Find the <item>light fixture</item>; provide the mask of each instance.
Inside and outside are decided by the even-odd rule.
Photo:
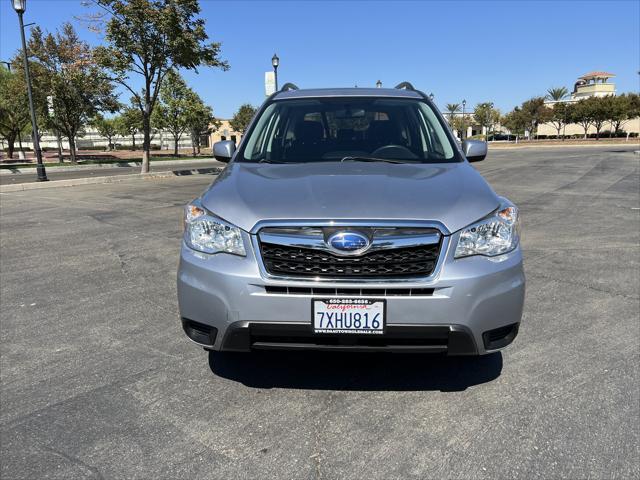
[[[18,13],[20,14],[25,12],[26,8],[26,0],[12,0],[14,10]]]

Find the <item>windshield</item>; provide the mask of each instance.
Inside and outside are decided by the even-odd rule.
[[[366,161],[387,160],[416,163],[456,162],[460,160],[450,139],[431,107],[425,102],[415,99],[405,99],[370,97],[336,98],[303,99],[275,101],[267,106],[250,132],[237,160],[248,162],[297,163],[331,161],[362,160]]]

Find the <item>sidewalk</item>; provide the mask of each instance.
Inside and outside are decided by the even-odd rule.
[[[125,161],[71,165],[67,163],[65,166],[52,166],[46,165],[46,172],[70,172],[97,169],[106,168],[141,167],[141,161]],[[212,158],[194,158],[196,157],[177,160],[152,160],[151,164],[157,166],[161,165],[169,167],[184,164],[222,165],[221,163]],[[0,175],[5,175],[28,174],[36,172],[36,167],[25,167],[13,168],[9,165],[3,165],[0,169]]]
[[[82,177],[59,180],[52,180],[45,182],[40,182],[36,181],[35,174],[31,181],[21,183],[0,185],[0,194],[40,189],[44,189],[93,184],[104,184],[154,179],[171,178],[178,176],[185,176],[205,174],[215,175],[219,174],[223,167],[203,167],[200,168],[180,169],[152,172],[143,174],[138,173],[88,177]]]

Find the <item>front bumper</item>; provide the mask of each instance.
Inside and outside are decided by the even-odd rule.
[[[246,258],[227,254],[208,255],[195,252],[183,244],[178,273],[178,296],[180,313],[186,333],[197,343],[212,350],[242,350],[275,348],[337,350],[360,350],[423,351],[453,354],[485,354],[502,348],[514,340],[521,319],[525,292],[525,284],[520,247],[509,253],[493,258],[476,256],[454,260],[451,246],[441,253],[446,256],[435,277],[422,281],[406,281],[333,283],[322,282],[321,287],[361,289],[361,296],[387,299],[387,335],[372,342],[349,335],[329,338],[311,333],[311,299],[323,296],[304,293],[305,289],[319,287],[318,283],[311,280],[278,280],[264,278],[260,271],[254,249],[248,248]],[[368,295],[367,289],[398,288],[432,290],[432,294],[417,296],[394,296]],[[299,287],[296,293],[272,293],[282,286]],[[457,239],[454,234],[449,245],[456,245]],[[244,245],[252,245],[247,237]]]

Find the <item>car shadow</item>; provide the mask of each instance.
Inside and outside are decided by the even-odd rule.
[[[503,360],[500,352],[478,357],[451,357],[435,355],[374,353],[282,352],[229,353],[225,352],[209,352],[209,367],[214,374],[220,377],[239,382],[246,386],[254,388],[278,388],[324,390],[366,391],[462,391],[472,386],[492,381],[501,375]]]

